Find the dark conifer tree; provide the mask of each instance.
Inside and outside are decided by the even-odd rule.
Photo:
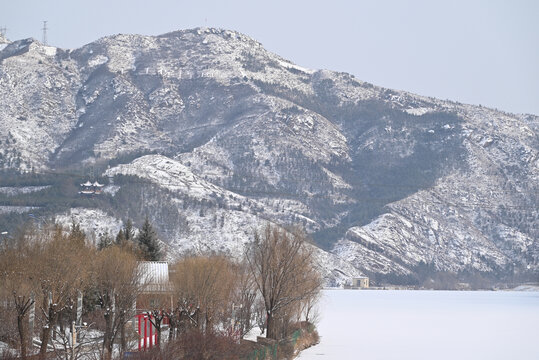
[[[72,242],[76,243],[80,246],[84,246],[85,244],[86,236],[84,232],[81,228],[79,223],[72,219],[72,223],[70,229],[69,236],[68,234],[68,239]]]
[[[124,245],[126,240],[125,235],[123,229],[120,229],[117,235],[115,240],[116,244],[120,246]]]
[[[113,245],[113,240],[110,235],[106,234],[103,234],[99,236],[99,240],[97,246],[98,250],[102,250],[108,247]]]
[[[141,253],[144,260],[151,261],[157,261],[161,259],[161,250],[157,234],[153,227],[149,221],[148,217],[146,217],[145,221],[137,237],[138,242]]]
[[[134,241],[135,239],[135,232],[131,219],[128,219],[126,222],[123,233],[126,241]]]

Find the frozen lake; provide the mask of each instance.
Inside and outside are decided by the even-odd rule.
[[[368,290],[324,290],[320,305],[320,316],[318,327],[321,338],[320,344],[304,351],[298,359],[304,360],[327,359],[395,360],[470,359],[539,359],[539,292],[504,292],[482,291],[472,292],[450,291],[400,291]]]

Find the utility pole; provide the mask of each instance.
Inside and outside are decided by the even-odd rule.
[[[42,27],[43,32],[43,36],[42,41],[43,45],[47,45],[47,29],[48,31],[47,25],[47,21],[43,21],[43,29]]]

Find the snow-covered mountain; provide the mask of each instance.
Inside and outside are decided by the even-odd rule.
[[[32,39],[11,42],[0,38],[0,168],[61,174],[92,168],[103,178],[116,178],[105,189],[104,201],[85,204],[75,212],[110,224],[128,217],[140,222],[147,214],[155,223],[172,256],[199,251],[219,251],[238,256],[256,228],[265,222],[303,225],[321,247],[320,258],[329,282],[340,283],[361,272],[381,276],[409,276],[425,263],[438,271],[500,273],[509,271],[539,275],[539,196],[539,117],[532,115],[519,115],[381,88],[361,81],[346,73],[305,69],[265,50],[260,43],[234,31],[200,28],[156,36],[120,35],[102,38],[77,50],[66,50],[43,45]],[[101,207],[102,212],[83,210],[84,206]]]

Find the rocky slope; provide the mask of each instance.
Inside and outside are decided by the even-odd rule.
[[[73,51],[47,47],[34,40],[0,41],[0,158],[0,167],[13,170],[70,173],[92,165],[103,178],[116,176],[114,185],[107,186],[108,205],[99,204],[115,220],[131,217],[140,222],[147,213],[158,226],[160,234],[174,256],[193,251],[223,251],[237,256],[252,237],[252,229],[267,221],[303,225],[326,251],[319,253],[329,281],[335,284],[360,273],[407,276],[424,263],[439,271],[477,271],[494,274],[516,270],[538,276],[539,117],[532,115],[514,115],[491,109],[429,98],[373,86],[344,73],[305,69],[265,50],[259,43],[237,32],[214,29],[193,29],[156,36],[122,35],[107,37]]]

